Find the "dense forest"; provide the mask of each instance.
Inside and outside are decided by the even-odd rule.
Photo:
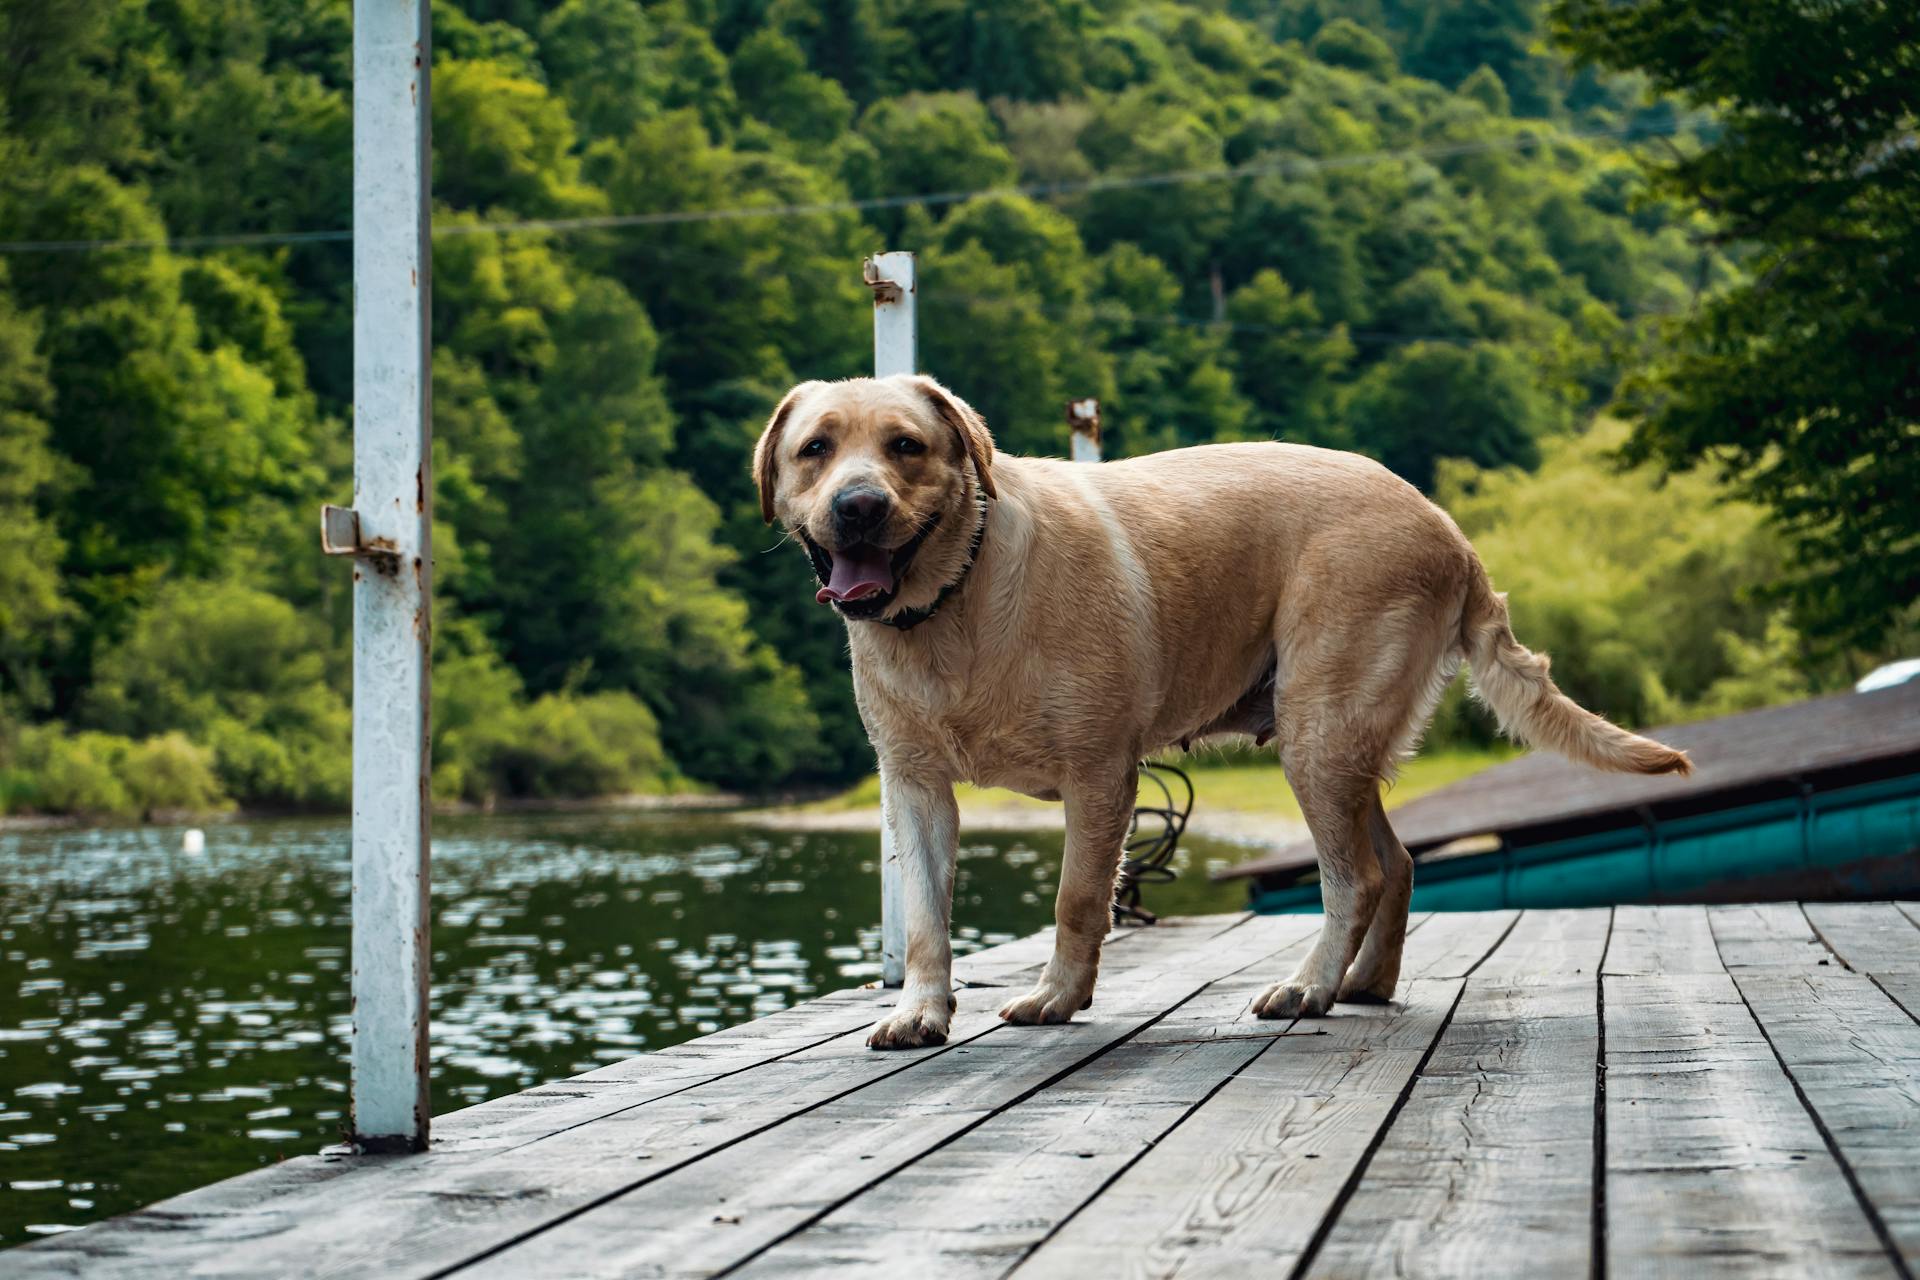
[[[979,406],[1007,451],[1063,452],[1065,399],[1100,397],[1110,455],[1222,440],[1282,438],[1363,450],[1443,498],[1484,547],[1528,641],[1564,652],[1556,671],[1581,698],[1630,720],[1731,708],[1805,691],[1801,645],[1786,614],[1758,596],[1781,556],[1764,520],[1701,476],[1665,484],[1613,464],[1618,431],[1592,425],[1671,317],[1740,273],[1682,208],[1647,198],[1635,147],[1704,127],[1625,78],[1570,70],[1548,52],[1534,0],[1231,0],[933,0],[472,0],[434,5],[435,771],[444,800],[837,781],[872,767],[848,692],[842,623],[813,603],[805,561],[760,524],[745,460],[765,414],[792,381],[862,373],[871,351],[861,257],[887,247],[920,254],[923,364]],[[316,508],[351,494],[350,31],[348,0],[0,0],[0,684],[0,810],[131,812],[213,804],[338,807],[347,787],[349,580],[316,549]],[[1440,731],[1474,732],[1455,708]]]

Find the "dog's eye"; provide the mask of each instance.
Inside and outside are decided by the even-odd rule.
[[[826,455],[829,449],[828,442],[823,438],[816,438],[807,442],[799,451],[798,456],[804,458],[822,457]]]
[[[903,436],[896,439],[892,445],[894,452],[903,456],[915,456],[925,452],[925,445],[914,437]]]

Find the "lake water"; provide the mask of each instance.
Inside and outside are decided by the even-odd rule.
[[[237,822],[208,828],[205,854],[185,855],[179,828],[144,827],[0,834],[0,1246],[70,1228],[339,1140],[347,1106],[349,833],[342,820]],[[432,1058],[435,1111],[445,1111],[679,1042],[878,974],[877,835],[764,831],[718,816],[574,813],[450,818],[435,822]],[[989,833],[965,838],[956,888],[956,949],[975,950],[1049,925],[1062,836]],[[1233,910],[1244,903],[1244,889],[1209,885],[1204,871],[1245,851],[1191,838],[1179,883],[1147,888],[1146,906],[1166,914]]]

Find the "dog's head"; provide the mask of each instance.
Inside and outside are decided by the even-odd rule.
[[[869,620],[928,604],[963,571],[974,525],[977,494],[996,497],[992,476],[993,442],[981,415],[928,376],[905,375],[886,378],[804,383],[792,390],[775,410],[757,445],[753,465],[765,520],[781,520],[806,546],[822,585],[815,599],[831,603],[848,617]]]

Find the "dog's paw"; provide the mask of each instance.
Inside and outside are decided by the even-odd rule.
[[[943,996],[931,1001],[903,1001],[894,1011],[875,1025],[867,1040],[868,1048],[885,1050],[938,1046],[946,1043],[954,1001],[951,996]]]
[[[1334,992],[1330,987],[1314,985],[1297,985],[1293,981],[1273,984],[1252,1002],[1251,1008],[1256,1017],[1264,1019],[1290,1019],[1300,1017],[1316,1017],[1325,1014],[1333,1003]]]
[[[1392,977],[1382,978],[1376,977],[1369,980],[1358,979],[1350,972],[1340,987],[1337,997],[1337,1002],[1379,1005],[1391,1004],[1398,979]]]
[[[1043,981],[1026,994],[1008,1002],[999,1010],[999,1016],[1008,1022],[1021,1025],[1059,1024],[1070,1021],[1073,1014],[1091,1006],[1091,992],[1079,988],[1054,984]]]

